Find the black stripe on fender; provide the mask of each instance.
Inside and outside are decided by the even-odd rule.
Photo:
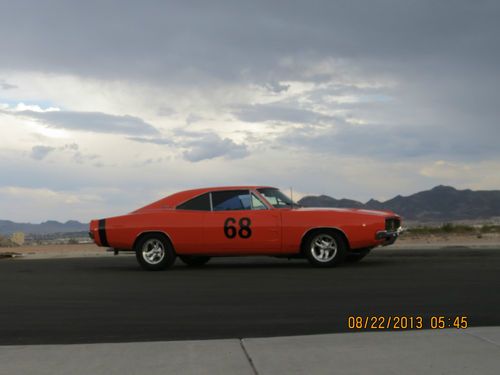
[[[102,246],[109,246],[107,239],[105,227],[105,219],[102,219],[98,221],[98,230],[100,241]]]

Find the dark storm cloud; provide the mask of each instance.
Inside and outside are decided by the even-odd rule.
[[[456,1],[452,2],[383,0],[379,1],[337,1],[327,0],[302,2],[276,1],[106,1],[56,1],[46,2],[21,0],[14,2],[5,2],[0,13],[0,34],[10,36],[2,39],[2,64],[4,68],[70,72],[82,75],[158,80],[173,79],[200,79],[198,74],[227,79],[236,79],[244,77],[274,78],[297,73],[274,65],[284,57],[311,60],[327,57],[397,61],[412,65],[432,60],[466,65],[478,62],[492,67],[499,63],[500,50],[495,48],[499,10],[498,1]]]
[[[187,161],[196,162],[221,157],[228,159],[240,159],[249,155],[249,150],[245,144],[239,144],[228,138],[223,138],[214,132],[212,131],[188,131],[181,128],[176,128],[174,133],[178,139],[178,145],[184,148],[183,156]]]
[[[183,154],[185,159],[189,161],[196,162],[204,160],[211,159],[218,157],[223,157],[227,159],[238,159],[246,157],[249,153],[246,145],[236,143],[232,140],[228,138],[222,138],[214,133],[204,133],[192,138],[192,139],[186,141],[184,145],[187,149]]]
[[[158,134],[158,130],[141,119],[133,116],[119,116],[96,112],[59,111],[39,112],[26,110],[17,112],[9,111],[2,111],[13,115],[30,118],[40,122],[49,127],[71,130],[75,130],[91,132],[133,135],[154,135]]]
[[[271,121],[297,123],[319,123],[328,121],[330,122],[341,119],[331,116],[325,115],[309,110],[301,109],[295,106],[280,104],[264,104],[260,105],[255,105],[243,106],[232,113],[242,121],[251,122],[260,122]]]
[[[174,130],[174,139],[147,137],[128,137],[129,140],[144,143],[149,143],[159,145],[173,146],[183,150],[183,158],[189,161],[196,162],[221,157],[228,159],[238,159],[246,157],[249,153],[246,145],[236,143],[232,140],[228,138],[223,138],[211,131],[186,131],[179,128]]]
[[[45,159],[48,155],[54,152],[69,152],[69,155],[71,155],[71,160],[79,164],[90,161],[94,161],[100,157],[96,154],[89,154],[79,151],[79,147],[77,143],[72,143],[59,147],[55,147],[40,145],[33,146],[29,155],[32,159],[37,160],[41,160]],[[58,159],[60,160],[63,155],[58,153]]]
[[[395,162],[415,158],[450,159],[464,161],[475,161],[500,157],[500,148],[496,146],[496,141],[491,141],[479,134],[475,135],[468,131],[458,130],[460,134],[452,134],[445,128],[439,128],[422,125],[413,127],[378,125],[352,125],[342,124],[338,126],[320,129],[311,125],[296,127],[288,130],[277,139],[274,143],[286,148],[296,150],[306,150],[310,152],[332,154],[363,156],[371,159],[384,160],[388,162]]]
[[[0,89],[5,90],[9,90],[17,88],[17,86],[9,83],[6,81],[2,79],[0,79]]]
[[[55,150],[56,150],[56,148],[48,146],[40,145],[36,145],[38,146],[33,146],[30,155],[30,157],[36,160],[41,160],[45,158],[48,154]]]
[[[344,105],[356,115],[379,125],[373,128],[345,129],[339,133],[333,131],[325,136],[347,152],[355,153],[357,144],[371,148],[370,139],[391,140],[390,144],[382,144],[401,157],[420,155],[457,157],[493,155],[500,134],[498,122],[500,115],[500,59],[499,36],[500,2],[493,0],[478,1],[460,0],[449,2],[430,0],[360,0],[264,1],[51,1],[20,1],[4,2],[0,11],[0,35],[9,36],[2,39],[2,54],[0,69],[67,73],[101,79],[119,79],[152,83],[170,89],[170,84],[209,88],[235,82],[254,83],[276,94],[290,93],[290,86],[282,81],[308,81],[318,85],[330,83],[339,77],[337,69],[312,69],[325,61],[343,61],[351,74],[363,78],[386,76],[398,84],[390,93],[397,99],[390,103],[368,103]],[[299,106],[295,108],[243,103],[233,112],[241,120],[251,122],[279,121],[313,123],[335,121],[318,115],[315,109]],[[99,125],[106,121],[89,116],[90,124],[85,126],[96,131],[121,132],[138,137],[155,135],[154,128],[136,118],[109,119],[111,123],[120,119],[118,126]],[[196,151],[186,156],[191,159],[217,152],[203,145],[216,143],[220,149],[232,150],[233,144],[208,137],[207,141],[191,148]],[[70,117],[63,119],[63,114],[38,114],[57,118],[47,122],[54,126],[83,128],[84,122]],[[365,88],[354,89],[347,83],[336,88],[335,94],[355,93],[363,96]],[[306,94],[312,104],[323,103],[324,87]]]
[[[160,145],[173,145],[174,143],[172,140],[164,138],[154,137],[127,137],[129,140],[142,143],[150,143]]]
[[[284,84],[282,84],[278,82],[269,82],[265,84],[265,86],[266,88],[275,93],[277,93],[286,92],[290,87],[290,85]]]

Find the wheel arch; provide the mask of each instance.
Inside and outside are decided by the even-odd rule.
[[[343,230],[337,227],[322,226],[320,227],[316,227],[310,228],[302,235],[300,243],[300,252],[302,253],[304,250],[304,246],[306,241],[309,237],[310,236],[316,233],[318,233],[322,231],[328,231],[336,233],[340,235],[343,239],[346,245],[348,250],[350,249],[350,245],[349,240],[347,236]]]
[[[152,234],[159,234],[163,235],[167,239],[174,250],[175,253],[175,248],[172,240],[170,236],[167,232],[160,230],[146,230],[148,231],[143,231],[138,234],[135,239],[133,245],[132,249],[135,251],[136,246],[139,241],[144,237],[147,235]]]

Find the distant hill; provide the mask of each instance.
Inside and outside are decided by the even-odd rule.
[[[365,203],[347,199],[338,200],[325,195],[304,197],[297,203],[309,207],[329,207],[379,209],[391,210],[401,215],[408,220],[423,221],[443,221],[466,220],[489,219],[495,217],[500,217],[500,190],[486,191],[458,190],[452,187],[440,185],[428,190],[404,197],[400,195],[386,201],[382,202],[373,199]]]
[[[408,220],[427,222],[437,221],[442,222],[462,220],[485,220],[493,218],[500,218],[500,190],[485,191],[459,190],[449,186],[440,185],[428,190],[404,197],[400,195],[383,202],[372,199],[365,203],[349,199],[336,199],[326,195],[314,196],[305,196],[297,202],[301,205],[308,207],[331,207],[346,208],[385,209],[394,211]],[[63,223],[50,220],[40,224],[18,223],[7,220],[0,220],[0,235],[9,235],[15,232],[23,232],[27,234],[42,235],[62,233],[88,232],[88,224],[72,220]]]
[[[77,232],[88,231],[88,224],[82,223],[72,220],[62,223],[50,220],[39,224],[21,223],[17,223],[7,220],[0,220],[0,235],[9,235],[15,232],[23,232],[27,234],[36,234],[38,235],[56,233],[60,233]]]

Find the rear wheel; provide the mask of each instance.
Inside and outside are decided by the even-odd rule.
[[[175,261],[176,255],[172,245],[166,236],[161,233],[151,233],[145,235],[138,240],[134,248],[137,259],[142,268],[153,271],[166,269],[172,265]]]
[[[364,249],[352,250],[354,251],[349,251],[345,259],[345,262],[353,263],[358,262],[362,259],[369,254],[372,248],[362,248]]]
[[[183,263],[184,262],[187,266],[196,267],[197,267],[205,265],[210,259],[210,257],[208,256],[185,255],[179,255],[179,257]]]
[[[345,258],[347,250],[347,245],[343,237],[337,232],[330,230],[319,230],[321,231],[316,231],[309,235],[305,241],[303,250],[307,258],[312,265],[318,267],[331,267],[341,263]]]

